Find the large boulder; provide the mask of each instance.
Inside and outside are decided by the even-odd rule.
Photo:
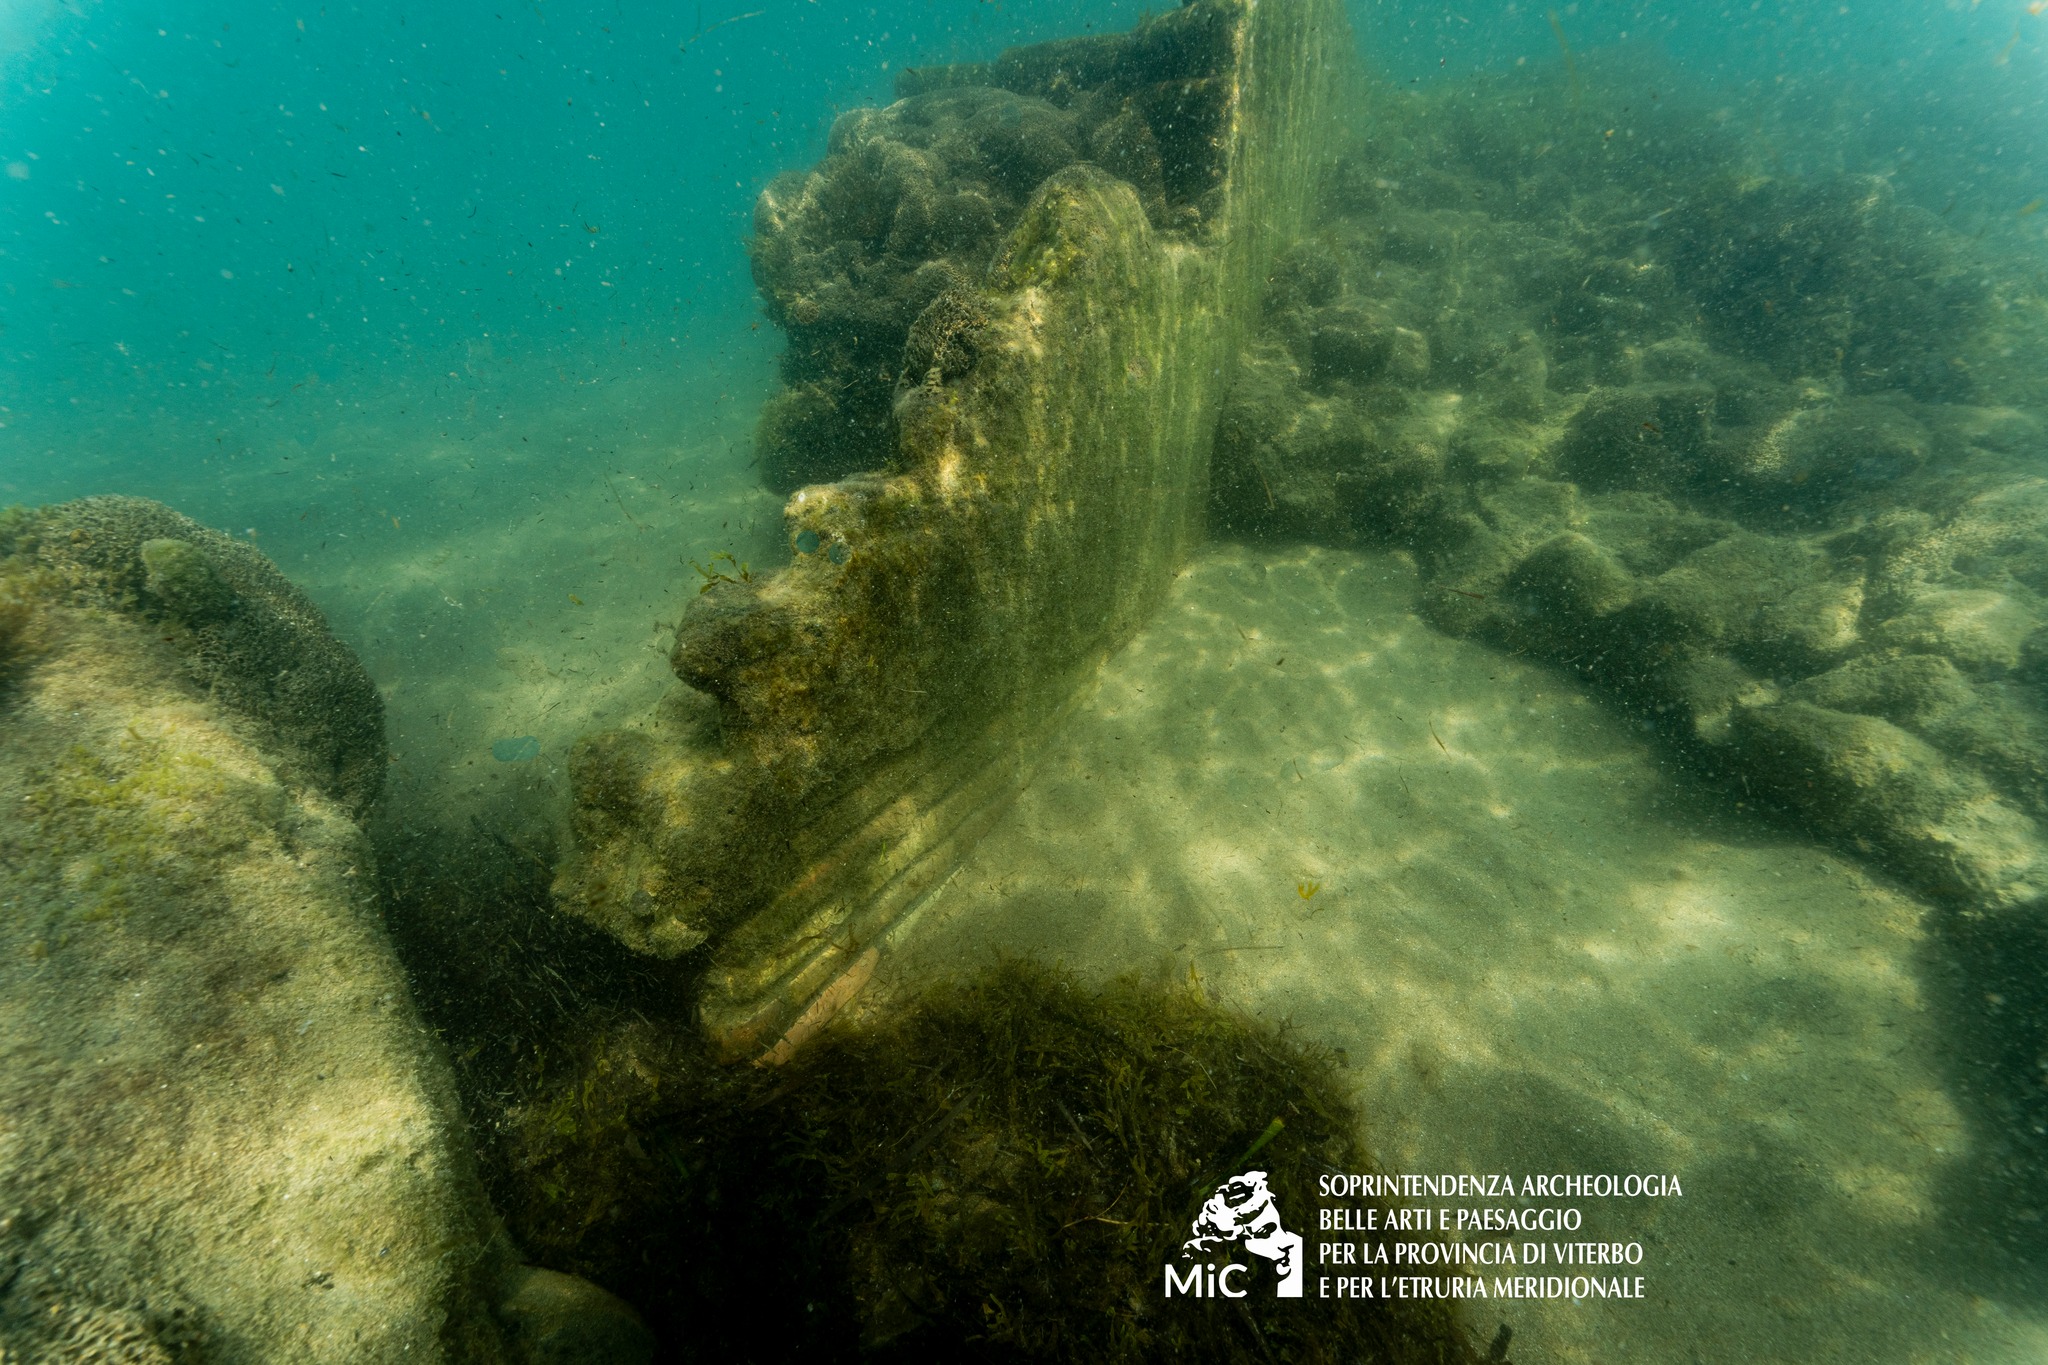
[[[495,1306],[512,1259],[474,1176],[446,1065],[415,1013],[378,918],[371,850],[358,821],[385,764],[378,693],[314,608],[258,553],[149,501],[98,498],[5,518],[0,527],[5,676],[0,690],[0,1036],[0,1356],[10,1360],[276,1362],[496,1361],[508,1357]]]

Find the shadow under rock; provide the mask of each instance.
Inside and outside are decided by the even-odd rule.
[[[1958,1257],[1976,1283],[2040,1308],[2048,1302],[2048,1102],[2048,906],[2037,905],[2021,911],[1986,917],[1943,916],[1927,941],[1918,973],[1951,1045],[1941,1050],[1947,1091],[1967,1117],[1973,1141],[1968,1155],[1952,1169],[1942,1196]]]

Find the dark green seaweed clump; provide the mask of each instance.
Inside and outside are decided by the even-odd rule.
[[[1175,1264],[1202,1202],[1265,1135],[1255,1161],[1312,1261],[1317,1174],[1369,1168],[1330,1056],[1209,1004],[1199,993],[1120,982],[1096,994],[1053,969],[1012,961],[930,993],[877,1021],[828,1033],[783,1069],[668,1070],[653,1037],[629,1026],[514,1119],[527,1140],[501,1204],[528,1252],[594,1276],[641,1307],[664,1337],[716,1358],[1067,1361],[1465,1361],[1477,1358],[1445,1305],[1324,1300],[1274,1298],[1269,1264],[1247,1253],[1219,1258],[1252,1263],[1248,1300],[1165,1299],[1164,1267]]]
[[[0,683],[4,683],[12,675],[24,656],[31,611],[27,603],[12,596],[0,596]]]
[[[32,650],[32,625],[34,612],[30,593],[21,577],[0,570],[0,687],[4,687],[20,671]],[[0,509],[0,566],[12,554],[16,541],[33,514],[27,509],[16,505]]]

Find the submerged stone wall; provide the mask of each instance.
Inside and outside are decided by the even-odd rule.
[[[1318,0],[1201,0],[1120,35],[1025,48],[984,66],[906,73],[903,101],[841,118],[825,163],[761,196],[755,262],[772,314],[790,330],[789,388],[764,414],[762,445],[774,469],[844,475],[794,492],[784,513],[795,563],[775,574],[711,576],[678,632],[673,663],[683,683],[652,725],[589,737],[573,759],[575,848],[556,883],[561,902],[641,951],[667,956],[708,950],[705,1020],[736,1052],[765,1049],[831,981],[870,968],[875,941],[941,879],[1024,779],[1034,739],[1058,717],[1094,665],[1144,621],[1200,533],[1217,406],[1268,266],[1301,217],[1351,46],[1339,6]]]

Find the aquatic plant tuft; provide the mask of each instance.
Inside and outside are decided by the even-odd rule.
[[[188,540],[162,537],[147,540],[139,547],[139,557],[146,571],[145,589],[149,597],[163,606],[175,618],[192,623],[222,617],[234,609],[235,593],[202,549]]]
[[[1059,969],[1013,960],[934,987],[910,1004],[826,1033],[782,1069],[688,1067],[656,1077],[663,1060],[648,1031],[628,1024],[512,1119],[529,1145],[512,1148],[529,1181],[527,1202],[508,1201],[519,1236],[522,1210],[555,1209],[559,1227],[593,1209],[608,1213],[581,1242],[553,1248],[568,1267],[594,1274],[706,1355],[772,1359],[1096,1361],[1471,1361],[1479,1358],[1444,1304],[1275,1299],[1267,1264],[1254,1256],[1248,1302],[1164,1298],[1163,1281],[1212,1189],[1255,1157],[1290,1228],[1313,1236],[1318,1174],[1371,1169],[1333,1055],[1212,1005],[1198,989],[1120,981],[1095,992]]]
[[[32,610],[27,602],[11,594],[0,597],[0,684],[4,684],[18,668],[28,652],[28,641]]]

